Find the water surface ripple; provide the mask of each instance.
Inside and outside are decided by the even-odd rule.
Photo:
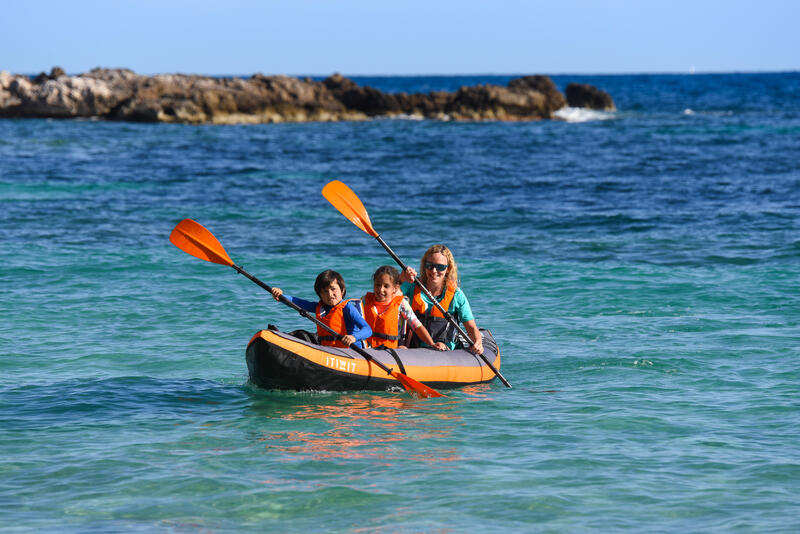
[[[4,532],[786,532],[800,530],[800,374],[797,363],[800,335],[800,74],[554,77],[560,87],[571,81],[593,83],[612,94],[620,110],[582,122],[480,123],[380,120],[363,123],[197,126],[39,120],[0,120],[0,313],[0,529]],[[309,325],[234,271],[189,257],[167,242],[172,227],[189,216],[213,231],[235,261],[266,282],[310,299],[315,275],[325,267],[342,271],[351,297],[369,290],[371,272],[392,259],[323,200],[319,190],[331,179],[342,179],[363,199],[376,228],[401,257],[413,265],[427,246],[442,241],[453,249],[479,325],[492,329],[503,354],[502,372],[515,387],[509,391],[499,383],[455,391],[438,400],[415,400],[401,393],[274,392],[249,386],[243,348],[254,332],[272,323],[288,330]],[[463,83],[506,83],[510,77],[387,77],[356,80],[389,91],[453,90]]]

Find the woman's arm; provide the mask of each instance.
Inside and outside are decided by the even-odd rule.
[[[458,317],[464,326],[464,328],[472,341],[475,343],[469,349],[476,354],[483,354],[482,335],[479,330],[474,319],[468,299],[461,289],[458,289],[454,297],[454,311],[453,315]]]
[[[469,349],[476,354],[482,354],[483,352],[482,335],[473,319],[463,323],[466,330],[471,339],[475,344]]]

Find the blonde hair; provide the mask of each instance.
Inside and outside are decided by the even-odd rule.
[[[432,246],[424,253],[420,263],[420,272],[419,277],[421,282],[427,287],[427,273],[425,268],[425,264],[429,257],[435,253],[439,253],[445,256],[448,262],[448,267],[445,278],[445,281],[453,282],[457,287],[459,286],[458,267],[451,251],[445,246],[445,245],[437,244]]]

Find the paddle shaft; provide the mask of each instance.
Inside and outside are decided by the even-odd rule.
[[[434,304],[444,316],[456,329],[459,334],[473,347],[475,343],[449,312],[443,308],[436,298],[431,294],[427,287],[419,281],[418,275],[414,281],[426,295]],[[379,234],[374,237],[382,246],[392,258],[396,261],[403,271],[407,270],[407,265],[400,259],[383,239]],[[512,386],[486,357],[482,352],[479,356],[496,375],[506,387],[511,388]]]
[[[282,295],[278,298],[280,302],[292,308],[302,316],[312,321],[335,336],[341,337],[341,334],[337,332],[319,320],[313,315],[288,299]],[[387,374],[392,375],[392,370],[380,362],[376,360],[368,353],[354,343],[348,347],[352,349],[385,371]],[[270,293],[273,288],[246,271],[235,263],[231,265],[236,271],[252,281]]]

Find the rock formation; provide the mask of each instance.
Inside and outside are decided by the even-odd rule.
[[[569,87],[566,100],[550,78],[545,76],[527,76],[513,80],[505,87],[494,85],[463,87],[454,92],[432,92],[427,94],[386,93],[371,87],[361,87],[348,78],[335,74],[322,81],[256,74],[248,79],[175,74],[143,76],[126,69],[97,69],[75,76],[68,76],[57,66],[49,74],[41,73],[32,80],[27,76],[0,72],[0,118],[94,118],[125,121],[229,124],[250,123],[361,120],[376,117],[408,116],[442,120],[537,120],[553,118],[553,113],[568,104],[613,110],[613,102],[607,94],[590,86],[582,86],[573,104]]]
[[[590,85],[586,84],[569,83],[566,88],[567,102],[570,107],[595,109],[607,111],[613,111],[616,109],[613,101],[609,94]]]

